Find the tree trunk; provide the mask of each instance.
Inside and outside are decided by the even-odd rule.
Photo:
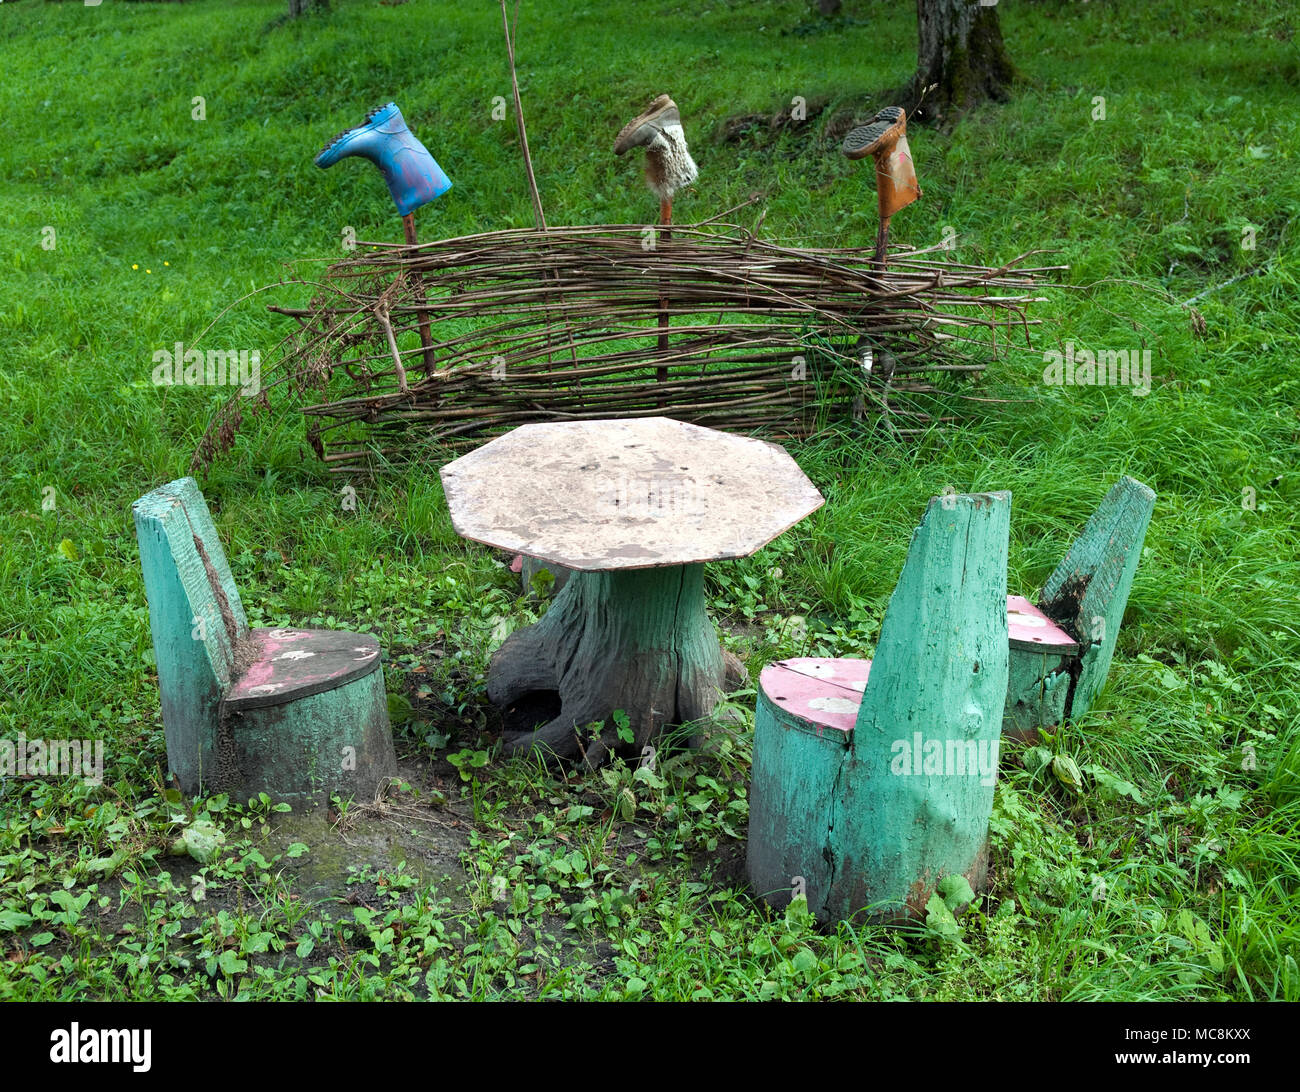
[[[818,9],[821,15],[825,17],[831,17],[839,14],[842,6],[841,0],[818,0]]]
[[[611,572],[573,572],[541,621],[511,634],[492,657],[487,680],[488,698],[505,707],[541,691],[558,694],[561,714],[539,728],[507,740],[504,749],[511,754],[533,749],[567,759],[583,758],[596,767],[614,750],[635,756],[666,727],[707,717],[726,685],[727,664],[705,607],[702,563],[682,566]],[[619,741],[611,714],[620,709],[629,717],[633,742]],[[588,735],[584,727],[597,720],[606,726],[597,739]]]
[[[292,18],[302,15],[313,9],[317,9],[325,11],[329,11],[329,0],[288,0],[288,16]]]
[[[985,100],[1005,101],[1017,73],[1003,43],[996,5],[984,6],[977,0],[917,0],[918,24],[918,68],[909,91],[910,104],[914,105],[924,95],[922,115],[941,120],[950,113],[963,111]]]

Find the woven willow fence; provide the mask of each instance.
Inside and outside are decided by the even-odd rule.
[[[262,386],[293,398],[308,417],[308,439],[335,472],[371,471],[397,465],[427,443],[467,447],[527,422],[658,415],[778,439],[810,436],[838,422],[862,418],[906,437],[953,418],[942,407],[964,398],[988,400],[962,382],[1014,344],[1028,348],[1028,305],[1037,301],[1045,273],[1064,267],[1027,265],[1034,251],[995,269],[955,263],[941,250],[891,252],[885,273],[875,268],[868,249],[802,249],[775,245],[731,224],[706,223],[672,229],[671,239],[640,225],[498,231],[411,246],[359,242],[356,255],[327,267],[307,308],[271,308],[299,322]],[[194,458],[202,466],[230,447],[243,415],[236,397],[219,411]]]

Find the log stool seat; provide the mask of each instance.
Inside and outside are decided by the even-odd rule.
[[[292,804],[323,803],[334,793],[370,798],[396,770],[378,640],[371,635],[299,628],[251,628],[206,504],[193,478],[175,480],[137,500],[133,507],[157,667],[169,768],[183,792],[193,795],[223,791],[242,801],[261,793]]]
[[[886,611],[874,659],[793,658],[769,665],[761,674],[757,698],[750,791],[747,872],[752,891],[779,909],[801,894],[819,923],[864,916],[878,921],[920,916],[943,877],[959,873],[978,891],[986,879],[988,831],[1008,677],[1007,560],[1010,494],[993,493],[935,497],[913,536],[904,567]]]
[[[806,730],[819,734],[826,729],[851,733],[871,669],[871,660],[852,658],[802,657],[774,662],[763,669],[760,676],[760,685],[766,697],[806,725]],[[1007,618],[1010,649],[1070,656],[1078,654],[1080,644],[1023,596],[1008,595],[1007,600]]]
[[[1039,593],[1037,607],[1021,596],[1008,597],[1010,657],[1008,690],[1003,729],[1007,737],[1024,740],[1037,738],[1038,728],[1052,728],[1086,713],[1105,683],[1156,499],[1152,489],[1125,475],[1110,490]]]
[[[849,742],[871,667],[871,660],[847,658],[793,658],[768,664],[760,673],[760,686],[765,696],[788,714],[793,725],[818,735],[828,732],[843,732]]]
[[[1009,642],[1011,648],[1030,652],[1049,651],[1062,655],[1076,655],[1079,650],[1079,643],[1056,624],[1041,610],[1024,597],[1010,594],[1007,599]]]
[[[274,628],[250,630],[249,636],[256,658],[232,684],[224,699],[224,706],[229,711],[266,707],[285,703],[343,686],[376,670],[380,664],[379,640],[370,635],[324,630]]]

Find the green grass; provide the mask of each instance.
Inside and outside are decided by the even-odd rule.
[[[1052,739],[1005,755],[993,820],[991,890],[950,930],[937,923],[897,931],[846,925],[826,934],[755,904],[713,861],[742,859],[752,697],[739,697],[717,750],[678,758],[650,778],[620,766],[573,782],[497,757],[462,780],[446,755],[490,748],[482,689],[488,653],[502,631],[531,617],[498,561],[453,534],[434,465],[357,486],[355,513],[303,443],[300,419],[255,420],[203,484],[253,623],[346,624],[379,633],[399,714],[398,749],[444,783],[443,822],[460,822],[462,882],[436,884],[394,864],[350,876],[357,901],[303,898],[265,807],[169,798],[152,649],[129,503],[182,472],[220,394],[150,385],[153,351],[211,330],[203,343],[274,349],[286,326],[261,305],[305,302],[289,288],[234,302],[288,273],[285,262],[336,258],[345,225],[364,238],[400,238],[387,193],[369,169],[314,169],[314,151],[371,106],[394,98],[456,185],[418,218],[427,239],[532,222],[512,124],[491,121],[492,98],[511,90],[492,4],[336,2],[332,15],[271,27],[281,3],[5,4],[0,9],[0,263],[0,737],[105,738],[106,784],[7,780],[0,801],[0,998],[461,996],[1281,999],[1300,998],[1300,644],[1297,640],[1300,354],[1297,16],[1288,3],[1000,4],[1006,44],[1029,81],[1012,103],[980,110],[945,134],[919,127],[911,141],[925,198],[894,219],[898,241],[930,245],[951,224],[963,259],[994,263],[1046,246],[1072,270],[1036,309],[1035,345],[1152,350],[1153,391],[1043,386],[1039,358],[1027,354],[994,368],[987,393],[1019,400],[909,447],[863,435],[791,448],[829,503],[754,559],[711,567],[710,603],[753,670],[779,654],[869,652],[924,499],[945,487],[1014,491],[1010,585],[1033,593],[1113,479],[1129,472],[1159,495],[1108,686],[1096,709]],[[870,184],[831,147],[797,132],[728,145],[714,138],[728,115],[778,111],[796,95],[832,103],[810,126],[904,81],[915,57],[909,5],[858,0],[848,26],[818,24],[800,3],[523,3],[517,58],[539,185],[551,223],[637,223],[653,212],[633,166],[610,155],[612,135],[641,103],[666,88],[680,104],[702,178],[677,207],[682,222],[764,194],[767,238],[824,245],[868,243],[876,225]],[[166,852],[180,830],[206,815],[226,828],[228,853],[204,868]],[[1042,771],[1046,752],[1093,767],[1078,798]],[[617,818],[623,788],[636,796],[635,820]],[[1183,302],[1203,291],[1201,334]]]

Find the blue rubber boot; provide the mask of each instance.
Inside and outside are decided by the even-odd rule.
[[[397,105],[391,102],[369,114],[362,125],[339,134],[314,159],[318,167],[327,168],[345,157],[360,156],[369,160],[381,170],[400,215],[405,216],[446,192],[453,185],[426,148],[408,129]]]

